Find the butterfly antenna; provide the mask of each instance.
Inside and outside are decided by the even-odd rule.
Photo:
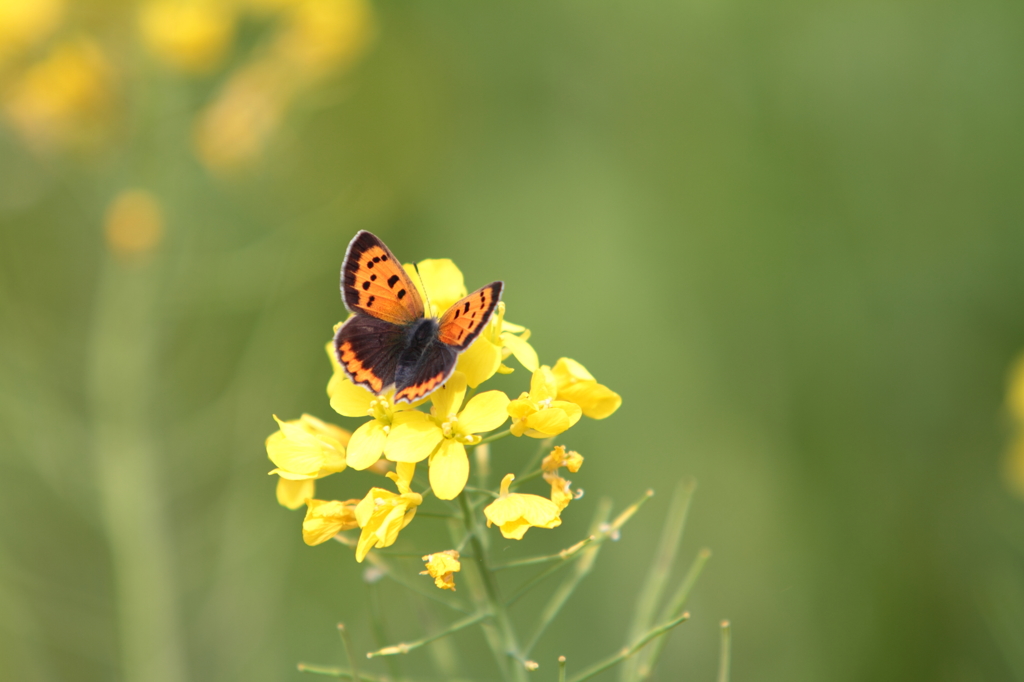
[[[420,288],[423,292],[426,303],[426,309],[429,315],[433,318],[433,309],[430,301],[429,296],[424,283],[416,265],[412,263],[412,266],[415,272],[420,285]]]

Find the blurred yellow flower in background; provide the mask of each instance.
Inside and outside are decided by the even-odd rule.
[[[345,447],[350,438],[349,432],[336,426],[324,422],[308,414],[303,414],[298,420],[283,421],[273,416],[281,428],[266,439],[267,454],[276,467],[269,474],[279,476],[277,495],[279,503],[290,509],[296,509],[315,493],[314,480],[342,471],[346,468]]]
[[[561,510],[557,504],[546,498],[532,494],[510,493],[508,489],[515,477],[512,473],[505,476],[500,484],[500,497],[483,509],[489,526],[497,525],[505,539],[522,539],[529,527],[554,528],[561,524],[560,514]]]
[[[116,196],[107,209],[104,222],[104,235],[108,250],[115,256],[123,260],[133,260],[152,252],[159,244],[163,236],[164,224],[162,211],[159,203],[153,194],[144,190],[135,189],[123,191]]]
[[[1014,433],[1004,460],[1004,475],[1011,490],[1024,499],[1024,355],[1021,355],[1010,369],[1007,394],[1007,407],[1013,422]]]
[[[113,101],[113,79],[110,63],[97,42],[85,37],[67,39],[54,46],[42,60],[30,66],[15,79],[4,96],[3,109],[8,121],[30,147],[47,152],[62,149],[86,149],[94,146],[103,137],[110,118]]]
[[[371,548],[382,548],[392,545],[397,539],[400,530],[404,528],[410,523],[423,499],[421,495],[411,491],[410,485],[415,469],[415,464],[398,464],[397,472],[387,472],[387,477],[394,481],[399,492],[395,493],[381,488],[373,487],[357,505],[355,509],[356,518],[362,531],[356,545],[356,560],[361,563]]]
[[[434,392],[431,397],[433,405],[430,415],[417,411],[406,411],[395,415],[385,450],[385,457],[395,462],[418,462],[429,457],[429,479],[434,494],[441,500],[451,500],[459,495],[468,481],[469,462],[465,446],[479,443],[482,437],[478,435],[495,429],[507,420],[508,397],[500,391],[488,391],[475,396],[459,411],[468,390],[465,375],[456,370],[441,389]]]
[[[164,64],[174,70],[191,74],[205,73],[220,65],[233,38],[235,18],[232,6],[227,2],[215,0],[153,0],[143,4],[139,11],[139,26],[144,42],[151,52]]]
[[[259,161],[272,137],[280,127],[287,111],[299,94],[327,76],[347,70],[367,48],[373,37],[373,13],[365,0],[302,0],[283,6],[278,32],[265,45],[255,50],[255,56],[232,74],[211,103],[198,115],[193,132],[193,142],[197,156],[210,171],[223,175],[233,174]]]
[[[461,571],[460,553],[454,549],[427,555],[422,557],[425,562],[426,570],[419,574],[424,575],[429,575],[434,578],[435,584],[438,588],[456,591],[453,573]]]
[[[547,438],[562,433],[578,422],[582,415],[581,407],[573,402],[556,399],[558,392],[556,381],[551,369],[546,366],[541,366],[532,374],[530,391],[522,393],[520,397],[508,404],[508,413],[513,418],[512,434],[518,437],[524,435],[535,438]]]
[[[584,415],[594,419],[603,419],[614,413],[621,405],[621,396],[600,383],[579,363],[572,359],[563,357],[558,360],[552,370],[557,386],[557,399],[570,401],[580,406]]]
[[[314,546],[325,542],[333,537],[339,532],[359,527],[355,513],[355,509],[360,500],[352,499],[345,501],[327,501],[312,499],[307,500],[307,511],[302,525],[303,539],[307,545]]]
[[[47,36],[58,24],[64,12],[64,4],[59,0],[0,0],[0,69],[13,57]]]

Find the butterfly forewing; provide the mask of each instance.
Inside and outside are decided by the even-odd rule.
[[[503,282],[495,281],[470,294],[449,308],[440,319],[438,333],[440,341],[459,351],[465,350],[476,338],[490,319],[500,299],[503,288]]]
[[[345,305],[353,312],[361,312],[384,321],[400,325],[410,324],[424,315],[424,309],[421,297],[400,263],[383,242],[370,232],[360,231],[349,245],[342,269],[341,287]]]

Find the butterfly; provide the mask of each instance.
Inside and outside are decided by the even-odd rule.
[[[379,394],[394,386],[394,401],[411,403],[422,399],[444,384],[454,370],[459,353],[467,349],[491,319],[503,291],[503,281],[495,281],[466,296],[448,309],[439,319],[426,316],[423,302],[418,291],[401,264],[379,238],[367,231],[359,231],[349,244],[341,269],[341,294],[346,307],[353,315],[338,329],[334,339],[334,350],[341,366],[353,382]]]

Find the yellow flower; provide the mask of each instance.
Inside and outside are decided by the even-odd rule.
[[[507,420],[508,397],[500,391],[487,391],[474,396],[460,412],[467,388],[466,376],[456,370],[442,388],[431,395],[433,405],[430,415],[417,411],[405,411],[395,414],[385,448],[385,456],[395,462],[418,462],[429,457],[429,478],[433,494],[441,500],[452,500],[461,493],[469,477],[469,464],[465,446],[478,444],[482,438],[478,434],[494,430]]]
[[[154,55],[172,69],[188,73],[204,73],[217,66],[221,61],[232,38],[234,30],[234,17],[227,3],[208,0],[152,0],[140,7],[139,24],[144,42]]]
[[[328,501],[309,499],[307,503],[307,511],[302,528],[304,542],[308,545],[313,546],[326,542],[339,532],[358,527],[355,513],[355,509],[360,500],[352,499],[345,501]]]
[[[441,589],[448,589],[455,591],[455,586],[453,573],[461,571],[460,556],[458,550],[448,550],[428,555],[421,558],[426,562],[426,570],[419,574],[424,575],[430,575],[435,581],[435,585]]]
[[[407,526],[415,515],[416,509],[422,502],[422,495],[411,491],[410,484],[415,468],[415,464],[398,464],[397,473],[387,472],[386,476],[396,483],[399,493],[395,493],[381,488],[373,487],[355,507],[355,517],[362,531],[357,543],[356,560],[361,563],[371,548],[382,548],[392,545],[396,540],[400,530]]]
[[[417,288],[425,304],[429,300],[430,306],[426,313],[435,317],[439,317],[456,302],[467,295],[463,274],[450,259],[425,259],[414,265],[410,263],[403,266]]]
[[[552,501],[537,495],[530,494],[510,493],[509,487],[515,476],[510,473],[503,478],[500,488],[500,497],[483,509],[488,522],[488,528],[493,524],[498,525],[503,536],[507,539],[521,539],[530,527],[553,528],[561,525],[560,508]]]
[[[352,435],[347,448],[347,465],[357,470],[365,470],[378,461],[388,441],[395,415],[413,409],[414,405],[403,403],[392,403],[393,390],[379,396],[362,387],[352,383],[339,365],[333,349],[333,342],[328,342],[327,347],[328,356],[331,360],[334,371],[327,388],[332,408],[344,417],[361,417],[369,415],[372,419],[359,427]]]
[[[571,488],[571,482],[555,474],[544,474],[544,478],[551,486],[551,501],[556,504],[560,510],[564,509],[576,496]]]
[[[1,0],[0,5],[0,67],[12,56],[34,44],[48,34],[56,27],[64,13],[64,3],[60,0]]]
[[[268,473],[279,475],[277,492],[278,502],[290,509],[296,509],[314,494],[314,480],[342,471],[346,468],[345,446],[351,436],[348,432],[336,426],[325,423],[305,413],[299,420],[283,421],[273,416],[281,428],[266,439],[266,447],[268,456],[277,468]]]
[[[343,71],[352,66],[368,47],[374,35],[374,24],[371,6],[366,0],[300,0],[287,9],[282,17],[283,28],[273,42],[271,52],[278,60],[288,63],[293,72],[308,81],[318,80],[331,71]]]
[[[582,466],[583,458],[580,454],[574,451],[566,452],[564,446],[556,446],[542,462],[541,467],[543,472],[543,477],[551,486],[551,499],[560,509],[564,509],[573,499],[577,499],[582,496],[582,490],[578,489],[574,492],[571,488],[571,482],[559,476],[559,469],[564,466],[574,473]]]
[[[557,400],[557,385],[551,369],[546,366],[541,366],[532,375],[530,392],[521,394],[520,398],[512,401],[508,406],[508,412],[513,420],[511,431],[517,437],[524,435],[536,438],[546,438],[562,433],[576,423],[582,415],[581,407],[573,402]]]
[[[11,124],[31,146],[46,151],[56,148],[93,148],[102,137],[111,112],[113,99],[112,70],[109,62],[97,43],[88,39],[80,38],[67,40],[55,46],[45,58],[30,67],[10,86],[5,95],[4,110]]]
[[[574,360],[563,357],[558,360],[552,370],[557,386],[557,396],[559,400],[571,401],[581,407],[584,415],[594,419],[603,419],[614,413],[619,407],[622,401],[619,395],[605,386],[598,383],[594,377],[579,363]]]
[[[537,370],[539,363],[537,353],[528,342],[530,331],[525,328],[504,320],[505,302],[499,302],[495,313],[491,320],[471,346],[459,356],[457,368],[466,374],[469,386],[475,388],[496,373],[509,373],[513,370],[501,363],[513,354],[525,368],[532,372]]]
[[[546,472],[556,472],[560,467],[564,467],[568,468],[570,472],[576,473],[581,467],[584,460],[583,456],[574,451],[565,452],[565,446],[557,446],[543,459],[541,466],[542,470]]]

